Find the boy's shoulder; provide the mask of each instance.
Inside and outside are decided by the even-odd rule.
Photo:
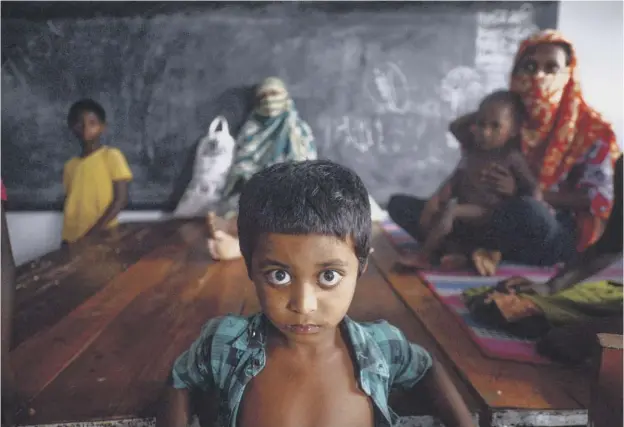
[[[233,338],[237,337],[251,326],[259,315],[260,314],[254,314],[249,316],[245,316],[232,314],[228,314],[213,318],[206,322],[202,328],[201,335],[205,337],[212,337],[217,335],[221,337],[229,337]]]
[[[76,156],[73,156],[65,162],[64,166],[66,169],[71,167],[76,164],[80,161],[80,157]]]
[[[345,323],[348,329],[352,344],[356,350],[376,352],[378,349],[384,355],[386,359],[391,360],[395,358],[398,351],[400,353],[412,345],[407,339],[400,329],[384,320],[380,320],[364,322],[357,322],[345,316]]]
[[[119,149],[119,148],[107,145],[103,146],[104,150],[103,150],[105,154],[110,155],[117,155],[124,156],[123,152]]]
[[[345,321],[347,325],[358,362],[363,372],[373,371],[375,374],[388,377],[392,385],[396,385],[410,387],[419,381],[432,365],[433,361],[431,354],[425,349],[418,345],[409,341],[400,329],[384,320],[368,322],[356,322],[346,317]]]
[[[350,329],[358,330],[363,334],[363,338],[371,338],[377,341],[386,341],[390,339],[405,340],[406,339],[402,332],[395,326],[385,320],[380,320],[361,322],[352,320],[349,317],[345,317],[345,321]]]

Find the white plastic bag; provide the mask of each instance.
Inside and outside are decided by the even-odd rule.
[[[173,214],[176,217],[190,217],[206,215],[210,211],[216,209],[221,198],[221,193],[223,189],[227,175],[232,163],[235,149],[235,140],[230,134],[227,120],[222,116],[217,116],[210,125],[208,133],[198,144],[192,177],[191,181]]]
[[[387,211],[383,210],[377,203],[370,194],[369,196],[369,200],[371,208],[371,220],[374,222],[378,222],[386,220],[388,217]]]

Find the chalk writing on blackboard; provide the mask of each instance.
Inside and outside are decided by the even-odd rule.
[[[453,69],[448,72],[441,82],[440,89],[442,99],[449,103],[453,115],[456,115],[472,107],[474,102],[483,92],[483,85],[481,81],[481,76],[479,72],[473,68],[461,66]]]
[[[374,128],[366,119],[343,116],[335,127],[334,138],[339,141],[343,141],[346,145],[351,146],[361,153],[366,153],[375,145],[376,141],[380,140],[382,130],[380,121]]]
[[[58,26],[54,24],[50,21],[47,21],[47,25],[51,32],[56,35],[60,37],[64,37],[62,36],[64,35],[62,31]]]
[[[2,74],[3,78],[14,79],[17,81],[22,88],[27,88],[26,80],[19,69],[15,63],[12,59],[8,58],[2,66]]]
[[[512,10],[497,9],[490,11],[477,13],[477,30],[475,63],[476,69],[483,74],[485,82],[484,88],[486,92],[507,86],[507,79],[512,67],[513,57],[521,41],[538,30],[534,23],[534,7],[530,4],[523,4],[520,8]]]
[[[375,105],[378,113],[390,113],[403,114],[409,111],[410,107],[409,90],[408,79],[397,63],[392,62],[388,62],[373,68],[371,77],[366,82],[365,89],[368,95]]]

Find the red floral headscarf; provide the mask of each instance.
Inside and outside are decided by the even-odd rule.
[[[603,119],[599,113],[587,105],[583,97],[577,75],[577,58],[572,43],[556,30],[545,30],[537,33],[522,42],[515,58],[510,87],[523,98],[530,119],[528,124],[522,129],[522,149],[529,163],[539,174],[539,181],[542,189],[548,189],[564,180],[574,165],[585,156],[597,141],[603,141],[610,152],[603,155],[611,155],[614,164],[620,153],[611,125]],[[567,68],[555,74],[544,74],[530,75],[514,72],[529,49],[542,44],[562,44],[568,46],[569,63]],[[603,209],[591,209],[600,213],[597,217],[588,213],[577,214],[577,219],[581,236],[578,249],[581,250],[597,238],[602,230],[601,223],[608,218],[611,208],[611,201],[606,201],[609,205]]]

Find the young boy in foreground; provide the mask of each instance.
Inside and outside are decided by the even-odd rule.
[[[399,330],[384,321],[358,323],[346,316],[355,291],[357,280],[367,267],[372,231],[368,194],[360,178],[350,170],[329,161],[306,161],[274,165],[254,175],[245,186],[240,197],[238,224],[240,247],[251,279],[255,285],[262,312],[248,317],[229,315],[210,320],[202,329],[200,337],[175,362],[172,373],[173,381],[162,416],[157,419],[157,426],[184,427],[190,420],[190,394],[196,392],[216,392],[220,400],[218,422],[220,426],[256,427],[305,426],[341,427],[392,426],[398,418],[387,405],[391,388],[416,388],[430,401],[432,412],[449,427],[474,425],[468,409],[442,367],[423,348],[409,342]]]
[[[86,98],[72,105],[68,114],[68,126],[80,141],[82,150],[80,157],[74,157],[67,162],[64,168],[63,183],[66,194],[64,206],[64,220],[62,236],[63,243],[74,243],[82,238],[117,225],[117,216],[126,205],[128,198],[128,184],[133,178],[124,155],[118,149],[101,145],[100,138],[106,127],[106,118],[104,109],[95,101]]]

